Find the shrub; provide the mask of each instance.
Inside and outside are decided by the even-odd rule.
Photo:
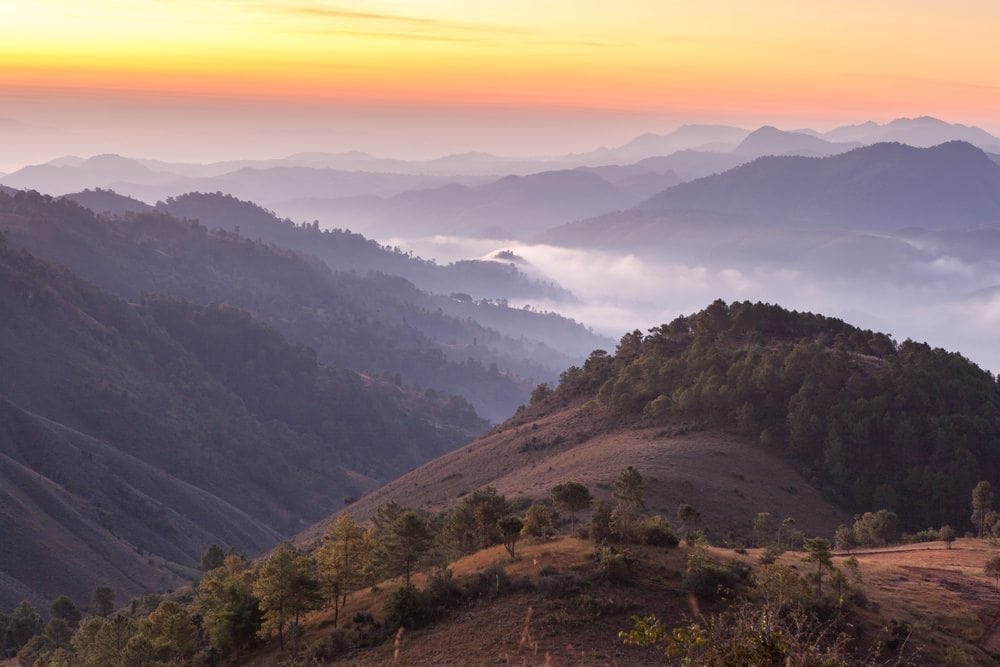
[[[637,536],[640,543],[646,545],[673,548],[677,546],[679,541],[670,525],[659,515],[655,515],[641,520],[637,527]]]
[[[403,586],[392,593],[386,601],[383,610],[387,627],[393,629],[404,627],[411,630],[422,627],[438,619],[444,615],[445,609],[435,604],[427,593],[419,590],[412,586]]]
[[[599,577],[610,582],[622,584],[630,583],[632,575],[629,561],[626,554],[611,546],[602,545],[595,548],[593,557],[596,564]]]
[[[309,646],[308,651],[308,655],[315,663],[319,664],[333,660],[338,656],[350,648],[352,644],[349,632],[344,628],[334,628],[327,637],[318,640]]]
[[[711,561],[703,551],[697,549],[688,557],[688,563],[681,584],[689,591],[705,599],[714,600],[729,596],[734,588],[739,582],[747,580],[750,576],[751,568],[742,562],[734,561],[726,565],[722,565]]]

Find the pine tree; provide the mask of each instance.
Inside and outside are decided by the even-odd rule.
[[[253,574],[246,560],[239,555],[231,554],[225,558],[223,566],[207,573],[198,584],[195,599],[196,609],[201,613],[203,626],[211,646],[224,655],[240,650],[253,641],[261,625],[261,614],[258,600],[253,593]]]
[[[333,625],[337,627],[341,605],[346,602],[347,595],[361,586],[365,557],[365,532],[348,513],[341,513],[328,530],[325,542],[316,552],[317,572],[321,588],[334,609]]]
[[[289,542],[285,542],[269,555],[260,566],[253,584],[253,593],[258,598],[263,616],[261,633],[267,636],[274,630],[278,631],[280,649],[284,650],[285,627],[291,620],[297,627],[302,613],[319,608],[323,604],[313,561]]]
[[[817,588],[817,595],[822,596],[822,579],[823,569],[833,569],[832,555],[829,542],[825,539],[820,537],[806,539],[804,545],[808,555],[806,560],[817,563],[817,572],[816,576]]]
[[[575,530],[575,523],[576,513],[585,510],[592,503],[592,497],[587,487],[580,483],[572,481],[552,487],[551,495],[556,507],[568,513],[571,519],[571,530]]]

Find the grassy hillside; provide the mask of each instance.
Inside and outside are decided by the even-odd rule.
[[[656,649],[626,645],[618,634],[632,627],[634,616],[653,614],[668,628],[700,624],[747,598],[760,601],[782,589],[784,595],[810,597],[812,567],[801,552],[787,552],[768,565],[759,563],[764,550],[750,549],[743,555],[710,546],[702,552],[707,560],[743,573],[722,596],[691,594],[691,556],[699,551],[685,546],[672,550],[636,546],[629,551],[630,567],[621,578],[608,580],[594,560],[594,543],[569,537],[523,546],[519,559],[511,563],[500,546],[484,550],[450,564],[456,586],[481,593],[434,624],[387,638],[376,646],[335,651],[331,664],[374,665],[397,661],[402,664],[668,664]],[[835,555],[833,566],[847,576],[839,603],[835,595],[824,604],[813,598],[814,609],[824,608],[828,621],[818,626],[824,633],[845,633],[849,664],[985,664],[992,664],[998,655],[1000,605],[992,593],[990,580],[981,573],[984,562],[1000,552],[985,542],[960,539],[950,551],[941,543],[855,554],[857,566],[849,564],[850,554]],[[341,638],[365,633],[365,628],[350,620],[335,630],[328,610],[308,615],[300,642],[304,652],[335,649]],[[376,588],[352,594],[340,618],[380,617],[394,585],[387,581]],[[274,642],[244,659],[250,665],[272,665],[283,656]],[[503,563],[501,587],[488,587],[481,573],[497,571],[495,563]],[[425,575],[414,582],[423,589],[429,582]]]
[[[710,535],[722,540],[731,532],[747,540],[756,512],[767,511],[779,517],[793,516],[801,527],[812,533],[830,533],[849,517],[823,497],[794,468],[771,453],[762,450],[745,437],[719,429],[690,432],[683,428],[620,428],[607,425],[608,415],[600,406],[576,401],[564,407],[548,409],[545,414],[532,407],[477,441],[437,459],[362,497],[347,509],[358,518],[369,518],[379,506],[391,501],[433,512],[449,510],[471,491],[490,485],[510,497],[548,498],[553,487],[570,480],[586,484],[596,496],[609,499],[615,478],[624,467],[632,465],[647,479],[646,504],[650,510],[672,517],[680,503],[692,504],[704,516]],[[314,544],[323,534],[330,520],[312,527],[300,536],[304,544]]]

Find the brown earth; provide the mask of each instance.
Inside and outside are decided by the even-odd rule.
[[[726,539],[730,531],[747,540],[754,516],[761,511],[771,512],[778,521],[790,515],[807,534],[832,535],[837,525],[851,518],[826,500],[791,466],[747,438],[722,431],[689,431],[679,428],[624,428],[594,432],[602,409],[593,402],[571,405],[539,418],[518,423],[517,418],[467,446],[443,456],[362,497],[345,510],[360,520],[369,517],[379,505],[391,501],[436,512],[449,508],[465,494],[490,484],[508,497],[547,498],[555,485],[568,481],[584,482],[596,496],[608,498],[619,471],[632,464],[647,479],[646,500],[648,510],[673,518],[680,503],[688,503],[701,513],[715,542]],[[328,520],[310,528],[299,537],[301,543],[314,544],[322,535]]]
[[[881,617],[910,622],[925,644],[923,652],[925,660],[944,659],[949,648],[961,651],[976,664],[996,664],[1000,657],[1000,592],[996,591],[993,580],[982,573],[986,561],[1000,553],[1000,547],[981,540],[959,539],[949,550],[943,542],[922,543],[882,549],[857,551],[852,554],[858,561],[865,589],[870,599],[878,604]],[[840,566],[849,556],[841,555],[834,560]]]

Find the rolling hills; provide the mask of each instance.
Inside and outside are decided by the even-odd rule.
[[[237,309],[149,296],[139,303],[123,301],[0,240],[0,363],[5,371],[0,376],[0,458],[4,482],[0,505],[4,537],[0,550],[1,598],[5,607],[24,597],[41,600],[69,593],[83,604],[96,584],[114,583],[124,596],[173,587],[191,573],[205,547],[215,541],[254,554],[376,484],[464,442],[486,427],[466,403],[317,363],[314,351],[285,342],[281,336]]]
[[[78,275],[123,298],[137,300],[144,292],[182,298],[199,303],[229,303],[250,312],[294,342],[314,348],[323,361],[339,366],[378,373],[399,374],[404,381],[467,397],[482,415],[495,421],[506,417],[526,398],[533,383],[551,378],[575,358],[533,339],[507,337],[468,318],[459,319],[426,302],[428,297],[403,279],[379,274],[361,275],[334,271],[316,258],[248,238],[231,231],[211,231],[196,222],[179,220],[160,212],[108,220],[73,203],[24,192],[12,198],[0,196],[0,229],[7,229],[10,242],[70,268]],[[578,324],[559,320],[581,340],[603,341]],[[519,315],[520,321],[536,320],[544,331],[554,315]],[[491,317],[505,316],[492,305],[463,304],[464,309],[487,309]],[[452,303],[451,297],[440,297],[441,304]]]

